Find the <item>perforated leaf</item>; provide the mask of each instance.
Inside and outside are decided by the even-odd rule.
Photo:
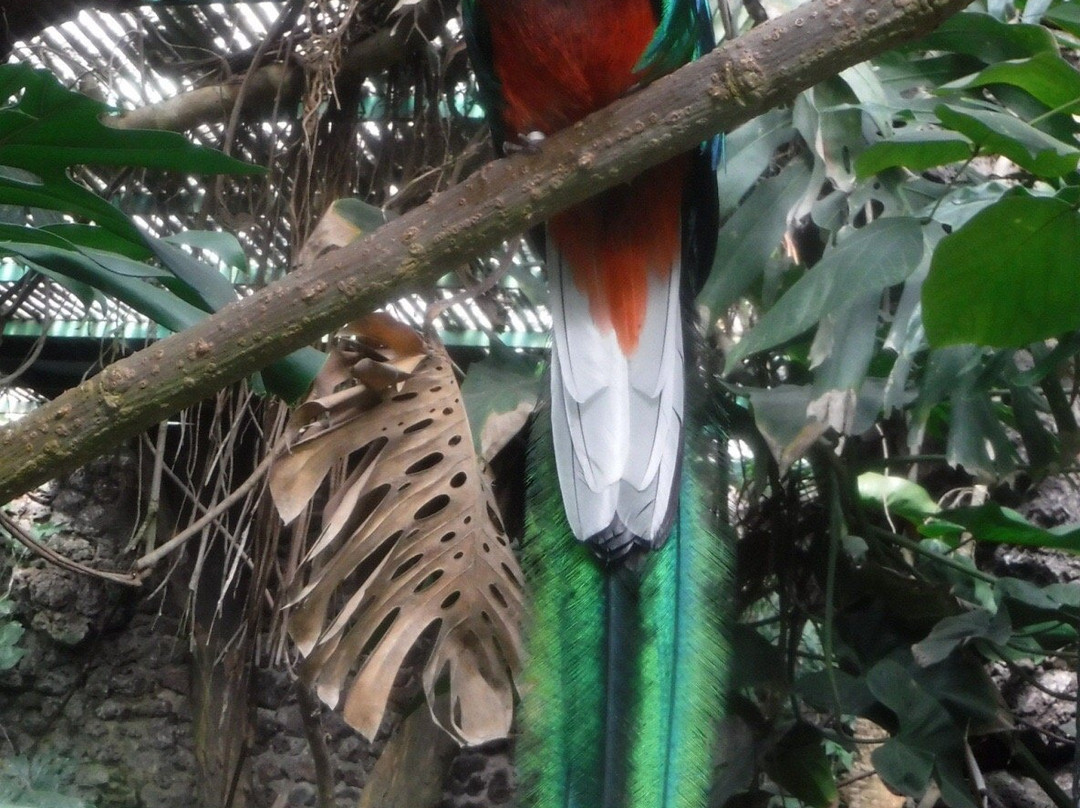
[[[347,721],[369,738],[374,736],[384,716],[392,684],[405,657],[423,633],[436,624],[434,644],[423,672],[423,683],[434,720],[461,742],[475,744],[508,734],[513,702],[513,676],[520,666],[521,574],[479,468],[453,368],[442,347],[423,342],[415,332],[380,314],[355,324],[356,343],[337,348],[317,380],[312,396],[294,413],[282,452],[271,473],[270,488],[282,518],[289,523],[305,509],[333,467],[345,462],[344,481],[332,492],[322,514],[321,531],[304,558],[288,622],[290,633],[306,659],[302,673],[328,705],[340,706]],[[447,682],[450,699],[434,699],[436,684]]]

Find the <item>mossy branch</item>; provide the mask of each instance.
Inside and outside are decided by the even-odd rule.
[[[71,469],[177,411],[192,404],[404,292],[431,284],[445,271],[607,187],[623,182],[650,166],[688,150],[714,132],[731,129],[843,69],[931,30],[970,0],[813,0],[545,141],[539,153],[519,155],[487,165],[469,179],[379,229],[369,237],[319,258],[308,271],[292,274],[181,333],[169,337],[115,364],[0,432],[0,503]]]

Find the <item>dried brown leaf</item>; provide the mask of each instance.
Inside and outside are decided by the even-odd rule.
[[[478,743],[508,734],[512,709],[514,673],[520,666],[521,575],[480,470],[451,362],[441,346],[427,345],[411,330],[383,316],[354,325],[358,344],[341,352],[350,356],[326,363],[330,377],[315,384],[319,394],[296,410],[286,436],[287,444],[270,475],[270,488],[282,518],[288,523],[311,502],[329,471],[342,461],[350,463],[344,483],[331,496],[322,513],[322,530],[300,566],[302,585],[290,604],[289,632],[306,658],[303,673],[326,703],[336,707],[342,700],[345,719],[366,736],[373,737],[383,718],[392,685],[406,654],[429,627],[439,624],[422,679],[434,719],[461,742]],[[448,707],[437,711],[433,691],[443,677],[449,684]],[[337,389],[346,382],[346,368],[354,386]]]

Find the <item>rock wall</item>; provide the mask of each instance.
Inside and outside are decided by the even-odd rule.
[[[0,591],[10,575],[14,616],[28,629],[18,643],[25,655],[13,669],[0,672],[0,801],[55,807],[89,805],[99,808],[191,808],[199,775],[192,731],[191,656],[186,631],[161,592],[153,596],[57,568],[13,547],[0,547]],[[7,509],[47,547],[76,561],[102,569],[121,568],[138,514],[138,471],[136,459],[127,453],[98,461],[45,490],[19,500]],[[256,711],[250,757],[251,784],[240,784],[241,802],[257,808],[315,805],[314,772],[291,679],[285,671],[261,670],[254,684]],[[340,806],[355,806],[376,756],[372,747],[330,713],[322,718],[337,773],[336,795]]]

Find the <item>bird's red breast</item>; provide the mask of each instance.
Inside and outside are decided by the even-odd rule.
[[[503,99],[502,118],[510,138],[538,131],[548,135],[613,102],[639,80],[633,69],[656,31],[657,19],[651,0],[491,0],[483,6],[490,30],[495,72],[500,82]]]

